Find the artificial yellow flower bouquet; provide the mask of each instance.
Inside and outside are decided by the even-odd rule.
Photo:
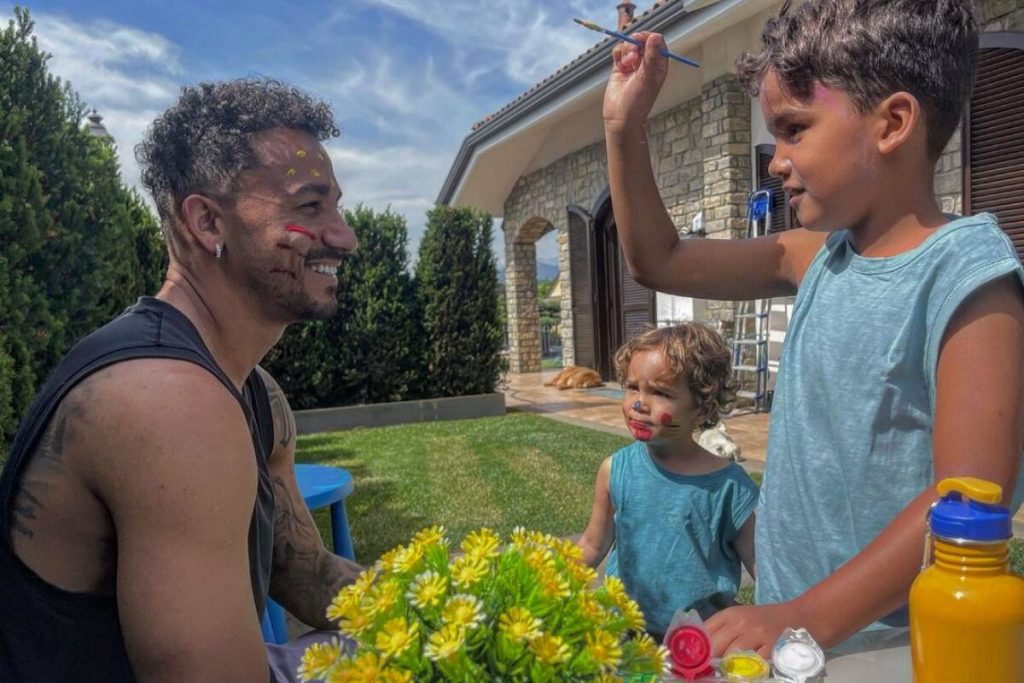
[[[401,683],[416,681],[475,683],[482,681],[523,682],[654,681],[666,670],[668,653],[643,632],[644,617],[619,580],[609,576],[600,588],[591,588],[597,573],[581,562],[582,553],[573,542],[517,528],[506,546],[495,532],[485,528],[468,534],[459,546],[464,554],[452,559],[443,526],[421,530],[410,543],[390,550],[355,582],[341,590],[326,614],[358,647],[347,655],[339,642],[308,647],[298,672],[300,680],[333,682],[370,681]]]

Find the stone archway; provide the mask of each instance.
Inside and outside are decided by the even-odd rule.
[[[537,276],[536,241],[556,227],[550,221],[534,216],[518,227],[506,232],[506,279],[505,283],[509,344],[509,371],[515,373],[541,372],[541,353],[540,324],[537,295]]]

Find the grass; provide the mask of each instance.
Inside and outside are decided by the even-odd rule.
[[[407,541],[418,529],[434,524],[443,524],[455,540],[472,530],[486,525],[505,535],[518,525],[562,536],[581,533],[589,517],[597,468],[603,458],[629,442],[625,438],[522,413],[500,417],[419,424],[308,435],[299,438],[297,461],[340,466],[350,470],[357,486],[346,504],[357,560],[366,565],[375,561],[384,551]],[[326,508],[314,514],[324,539],[329,539],[329,517]]]
[[[346,467],[352,474],[357,487],[346,503],[357,560],[370,565],[385,551],[408,540],[418,529],[434,524],[444,524],[454,540],[481,526],[488,526],[505,535],[518,525],[563,536],[581,533],[591,510],[595,473],[602,459],[629,442],[625,438],[522,413],[514,413],[501,417],[407,425],[302,436],[298,444],[297,461]],[[1011,569],[1024,576],[1024,540],[1013,539],[1010,548]],[[326,543],[330,543],[330,522],[326,508],[313,514]],[[760,486],[762,474],[754,472],[751,476]],[[743,590],[740,599],[750,599]]]
[[[563,368],[563,359],[560,357],[548,358],[542,358],[541,363],[542,371],[546,370],[559,369]]]

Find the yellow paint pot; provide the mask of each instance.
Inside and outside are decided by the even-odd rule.
[[[720,665],[721,673],[730,681],[753,681],[770,677],[770,665],[756,653],[751,651],[735,651],[727,654],[723,659]]]

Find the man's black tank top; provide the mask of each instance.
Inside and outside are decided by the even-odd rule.
[[[274,500],[267,464],[274,440],[272,416],[266,387],[256,371],[250,374],[240,394],[212,357],[192,323],[178,310],[157,298],[143,297],[124,313],[77,344],[51,374],[22,421],[0,480],[0,682],[42,683],[78,680],[111,682],[134,681],[121,630],[115,597],[65,591],[44,581],[14,555],[11,540],[12,505],[19,478],[55,410],[68,392],[88,375],[115,363],[138,358],[171,358],[197,363],[217,377],[240,403],[249,424],[258,467],[258,490],[248,535],[250,575],[257,614],[262,615],[268,593],[271,567]]]

